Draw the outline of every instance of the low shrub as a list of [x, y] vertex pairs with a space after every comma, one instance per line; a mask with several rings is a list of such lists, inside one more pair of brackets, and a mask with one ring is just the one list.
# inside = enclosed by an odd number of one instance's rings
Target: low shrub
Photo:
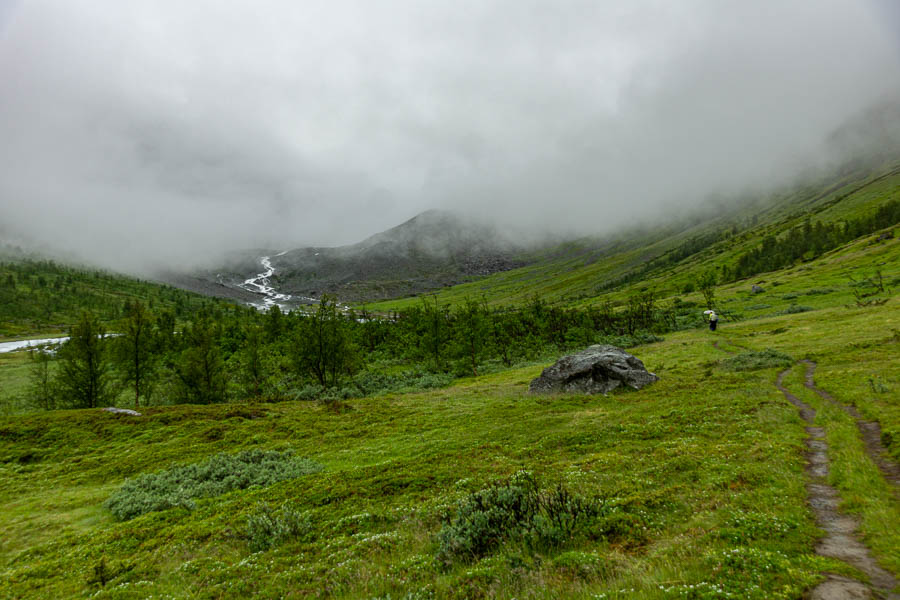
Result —
[[632, 335], [604, 336], [597, 338], [597, 343], [602, 344], [607, 344], [624, 348], [632, 348], [641, 345], [664, 341], [664, 338], [655, 335], [649, 332], [643, 331], [639, 331]]
[[185, 465], [149, 474], [143, 474], [127, 480], [104, 504], [119, 520], [128, 520], [145, 513], [181, 506], [190, 510], [194, 507], [193, 498], [214, 496], [238, 489], [245, 489], [252, 486], [263, 486], [321, 471], [323, 466], [309, 459], [295, 458], [290, 450], [283, 452], [253, 449], [232, 455], [221, 453], [204, 462]]
[[791, 304], [788, 308], [776, 314], [783, 315], [801, 313], [811, 311], [815, 308], [807, 306], [794, 304]]
[[376, 371], [367, 371], [357, 375], [354, 381], [357, 388], [366, 396], [387, 393], [420, 389], [429, 389], [445, 387], [454, 381], [454, 376], [447, 373], [434, 373], [419, 369], [414, 369], [393, 374], [389, 374]]
[[255, 552], [266, 550], [290, 539], [297, 539], [301, 541], [311, 541], [313, 529], [311, 519], [308, 514], [298, 511], [285, 503], [277, 513], [266, 503], [258, 503], [255, 508], [254, 512], [247, 517], [246, 530], [246, 536], [251, 550]]
[[772, 305], [768, 304], [758, 304], [747, 307], [746, 310], [761, 310], [771, 308]]
[[598, 540], [609, 533], [607, 525], [616, 520], [609, 517], [622, 511], [618, 508], [576, 495], [560, 485], [548, 490], [541, 490], [531, 472], [520, 471], [507, 480], [496, 483], [468, 495], [458, 503], [454, 517], [446, 522], [437, 536], [437, 560], [447, 567], [455, 561], [471, 561], [489, 554], [507, 542], [517, 543], [530, 550], [556, 548], [581, 536], [589, 536]]
[[784, 353], [767, 347], [764, 351], [752, 351], [742, 353], [722, 361], [724, 368], [734, 371], [739, 371], [754, 370], [775, 367], [789, 367], [794, 361], [792, 357]]

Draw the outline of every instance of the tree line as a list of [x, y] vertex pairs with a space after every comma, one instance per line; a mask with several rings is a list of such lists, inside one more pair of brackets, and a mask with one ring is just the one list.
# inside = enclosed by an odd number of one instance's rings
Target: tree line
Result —
[[698, 324], [698, 312], [692, 304], [660, 306], [652, 291], [644, 290], [619, 307], [609, 302], [581, 309], [553, 307], [538, 298], [519, 308], [490, 308], [484, 301], [468, 300], [456, 308], [440, 304], [434, 297], [424, 298], [419, 306], [388, 315], [342, 310], [334, 298], [325, 296], [312, 312], [283, 312], [276, 306], [265, 314], [246, 307], [232, 306], [201, 310], [188, 319], [178, 320], [173, 310], [152, 311], [140, 301], [126, 301], [121, 318], [111, 323], [112, 336], [96, 315], [86, 310], [70, 331], [70, 338], [55, 355], [34, 352], [30, 398], [40, 408], [90, 408], [111, 404], [125, 392], [132, 397], [135, 408], [156, 403], [192, 403], [203, 404], [253, 399], [274, 400], [318, 397], [343, 388], [355, 395], [374, 393], [413, 375], [420, 380], [447, 382], [454, 377], [479, 375], [487, 364], [499, 368], [599, 342], [628, 346], [658, 339], [657, 334]]
[[736, 280], [763, 272], [777, 270], [791, 265], [800, 260], [809, 260], [848, 242], [900, 223], [900, 200], [891, 200], [880, 206], [873, 214], [842, 222], [824, 223], [818, 220], [814, 225], [809, 217], [800, 225], [791, 229], [781, 237], [770, 235], [764, 238], [759, 246], [739, 256], [734, 266], [723, 266], [723, 280]]

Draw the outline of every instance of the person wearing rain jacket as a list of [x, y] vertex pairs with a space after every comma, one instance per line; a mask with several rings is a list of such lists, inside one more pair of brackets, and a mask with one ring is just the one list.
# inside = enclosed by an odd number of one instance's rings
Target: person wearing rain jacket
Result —
[[713, 310], [709, 310], [705, 312], [708, 314], [709, 325], [710, 331], [716, 331], [718, 317]]

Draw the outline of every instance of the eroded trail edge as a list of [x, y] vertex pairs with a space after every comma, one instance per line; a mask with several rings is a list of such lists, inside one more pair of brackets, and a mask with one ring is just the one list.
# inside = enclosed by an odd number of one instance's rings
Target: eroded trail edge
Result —
[[830, 463], [824, 428], [813, 425], [817, 412], [784, 387], [783, 380], [790, 368], [778, 374], [776, 386], [790, 403], [797, 407], [801, 416], [807, 424], [806, 430], [807, 461], [806, 472], [808, 479], [806, 486], [809, 504], [813, 510], [818, 525], [825, 531], [825, 536], [815, 545], [815, 553], [840, 560], [860, 570], [870, 578], [871, 587], [858, 581], [828, 573], [825, 581], [810, 591], [809, 599], [814, 600], [834, 600], [850, 598], [882, 598], [897, 599], [900, 595], [891, 593], [898, 583], [890, 573], [878, 566], [867, 547], [857, 537], [858, 524], [855, 519], [838, 511], [840, 497], [836, 489], [827, 483]]
[[854, 419], [862, 437], [866, 453], [878, 467], [886, 480], [893, 484], [895, 495], [900, 489], [900, 465], [891, 458], [881, 440], [881, 427], [877, 421], [865, 419], [855, 406], [844, 404], [836, 400], [827, 392], [816, 387], [814, 380], [814, 374], [817, 364], [809, 360], [801, 360], [807, 367], [804, 385], [824, 399], [839, 407]]

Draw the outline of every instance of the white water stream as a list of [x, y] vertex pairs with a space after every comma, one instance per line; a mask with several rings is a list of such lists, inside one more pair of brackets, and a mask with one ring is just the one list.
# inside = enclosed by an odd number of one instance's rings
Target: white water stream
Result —
[[[265, 270], [253, 277], [244, 281], [239, 287], [248, 291], [263, 295], [263, 300], [259, 303], [249, 303], [253, 306], [261, 310], [268, 310], [277, 305], [284, 310], [288, 310], [291, 308], [286, 302], [292, 299], [291, 295], [278, 293], [271, 285], [270, 278], [274, 273], [276, 269], [271, 265], [271, 256], [264, 256], [260, 258], [260, 263]], [[284, 255], [284, 251], [276, 256]]]

